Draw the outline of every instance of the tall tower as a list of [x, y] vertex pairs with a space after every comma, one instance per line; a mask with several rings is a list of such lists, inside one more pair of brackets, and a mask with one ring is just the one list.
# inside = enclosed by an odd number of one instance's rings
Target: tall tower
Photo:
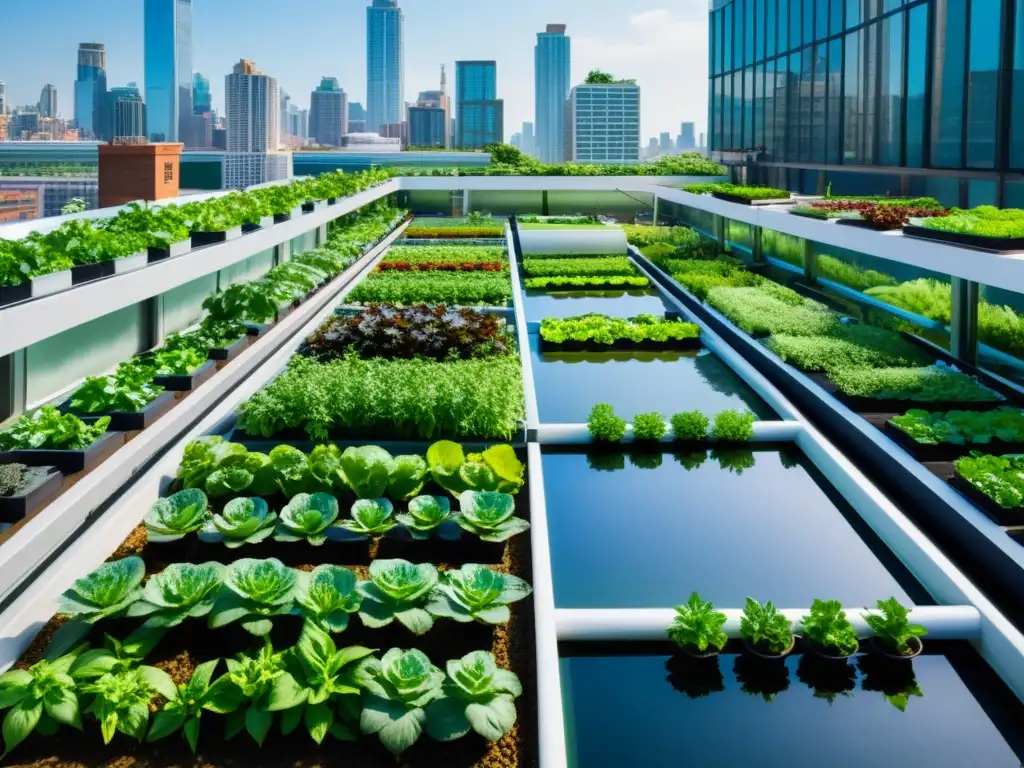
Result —
[[107, 94], [107, 81], [105, 51], [105, 45], [97, 43], [81, 43], [78, 50], [77, 76], [74, 88], [74, 116], [78, 126], [80, 138], [106, 138]]
[[276, 152], [279, 144], [279, 93], [277, 79], [258, 71], [252, 61], [241, 60], [225, 80], [226, 92], [227, 152]]
[[459, 148], [478, 149], [492, 143], [499, 143], [504, 140], [503, 117], [503, 100], [497, 98], [497, 62], [493, 61], [456, 61], [456, 144]]
[[48, 83], [42, 87], [38, 106], [40, 117], [47, 117], [52, 118], [57, 117], [58, 106], [57, 103], [57, 90], [55, 86]]
[[367, 8], [367, 113], [365, 131], [378, 132], [383, 124], [402, 122], [404, 115], [404, 15], [396, 0], [372, 0], [372, 5]]
[[0, 115], [5, 115], [7, 110], [6, 88], [6, 84], [4, 81], [0, 81]]
[[536, 125], [535, 154], [544, 163], [561, 163], [564, 157], [565, 105], [570, 93], [571, 38], [566, 35], [566, 24], [548, 24], [545, 32], [538, 33], [535, 49], [535, 121]]
[[342, 137], [348, 132], [349, 114], [347, 96], [341, 87], [337, 78], [322, 77], [321, 84], [311, 94], [311, 105], [309, 115], [309, 135], [321, 145], [338, 147], [342, 146]]
[[192, 55], [192, 12], [193, 0], [145, 0], [144, 13], [144, 65], [148, 131], [152, 141], [181, 141], [186, 134], [193, 114], [192, 96], [193, 86]]
[[448, 94], [447, 89], [447, 79], [445, 65], [441, 64], [440, 92], [441, 96], [441, 106], [444, 111], [445, 120], [444, 135], [444, 148], [451, 148], [453, 145], [453, 137], [451, 131], [452, 118], [451, 109], [451, 98]]

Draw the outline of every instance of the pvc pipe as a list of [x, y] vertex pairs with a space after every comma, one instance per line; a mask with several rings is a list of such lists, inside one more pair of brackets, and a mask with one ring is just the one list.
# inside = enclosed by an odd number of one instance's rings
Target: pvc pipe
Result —
[[598, 227], [593, 229], [553, 230], [529, 230], [519, 229], [520, 246], [524, 256], [535, 254], [598, 255], [616, 254], [627, 255], [627, 239], [623, 229], [610, 227]]
[[[594, 442], [586, 424], [540, 424], [537, 430], [538, 442], [543, 445], [582, 445]], [[758, 443], [771, 442], [794, 442], [804, 426], [798, 421], [759, 421], [754, 423], [754, 436], [750, 442]], [[666, 435], [661, 439], [661, 443], [673, 443], [675, 439], [670, 423], [666, 422]], [[626, 431], [622, 443], [633, 443], [632, 425], [627, 423]]]
[[519, 352], [526, 408], [526, 426], [528, 439], [540, 423], [539, 410], [532, 366], [532, 356], [529, 349], [529, 334], [522, 288], [518, 267], [518, 259], [519, 255], [516, 251], [511, 224], [506, 223], [506, 241], [513, 300], [514, 319], [517, 339], [520, 347]]
[[[667, 639], [666, 629], [673, 623], [676, 612], [674, 608], [648, 608], [644, 609], [556, 609], [555, 616], [559, 641], [655, 641]], [[957, 606], [920, 606], [912, 608], [909, 621], [927, 627], [929, 640], [973, 640], [981, 637], [981, 614], [972, 605]], [[868, 608], [846, 608], [846, 614], [860, 637], [869, 637], [871, 632], [862, 616]], [[718, 609], [728, 617], [723, 629], [730, 638], [738, 638], [742, 609]], [[800, 619], [809, 613], [809, 608], [797, 609], [779, 609], [795, 626], [798, 633]]]

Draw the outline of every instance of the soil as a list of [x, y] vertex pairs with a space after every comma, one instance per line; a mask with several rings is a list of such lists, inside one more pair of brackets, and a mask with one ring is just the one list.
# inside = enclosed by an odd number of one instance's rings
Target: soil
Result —
[[[444, 745], [424, 734], [416, 745], [398, 758], [391, 756], [372, 735], [355, 743], [341, 742], [328, 737], [319, 748], [302, 729], [288, 738], [280, 735], [275, 725], [262, 749], [244, 733], [229, 742], [220, 738], [221, 718], [209, 712], [203, 718], [198, 753], [194, 757], [178, 734], [153, 744], [139, 744], [120, 733], [105, 747], [97, 723], [89, 717], [81, 734], [64, 728], [57, 739], [31, 736], [5, 761], [5, 765], [38, 768], [231, 768], [255, 765], [268, 768], [313, 768], [331, 766], [410, 768], [535, 768], [538, 764], [533, 606], [530, 598], [512, 605], [509, 625], [496, 627], [439, 620], [428, 634], [418, 638], [397, 624], [378, 630], [368, 630], [354, 615], [345, 634], [333, 636], [338, 645], [363, 645], [384, 650], [391, 647], [420, 647], [442, 670], [447, 660], [489, 646], [499, 666], [513, 670], [524, 684], [524, 695], [515, 701], [519, 719], [512, 731], [493, 745], [474, 734]], [[187, 681], [196, 665], [213, 658], [222, 658], [258, 646], [258, 641], [235, 625], [211, 632], [202, 621], [192, 620], [170, 631], [145, 661], [168, 672], [177, 684]], [[148, 546], [144, 527], [140, 525], [117, 548], [110, 559], [136, 554], [147, 560], [147, 573], [155, 573], [176, 559], [155, 554], [159, 545]], [[528, 534], [512, 538], [499, 561], [489, 567], [530, 579], [532, 572]], [[275, 648], [284, 648], [294, 643], [302, 626], [299, 617], [279, 617], [270, 636]], [[64, 621], [55, 616], [43, 629], [16, 665], [25, 668], [39, 659], [52, 634]], [[309, 548], [315, 562], [293, 564], [304, 572], [323, 562], [336, 562], [352, 569], [361, 580], [369, 577], [366, 561], [354, 563], [323, 556], [329, 551]], [[138, 624], [138, 620], [121, 619], [101, 624], [89, 637], [97, 644], [103, 631], [122, 638]], [[523, 488], [517, 497], [517, 514], [528, 518], [528, 488]], [[438, 569], [449, 570], [467, 560], [441, 562]]]

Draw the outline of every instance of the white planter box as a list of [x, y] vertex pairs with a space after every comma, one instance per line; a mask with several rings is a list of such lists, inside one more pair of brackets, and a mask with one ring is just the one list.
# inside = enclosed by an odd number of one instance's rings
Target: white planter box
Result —
[[142, 251], [131, 255], [115, 259], [114, 262], [115, 274], [121, 274], [145, 267], [148, 263], [148, 251]]
[[184, 240], [169, 244], [169, 258], [175, 258], [186, 254], [191, 251], [191, 239], [186, 239]]
[[238, 226], [232, 228], [225, 231], [224, 236], [224, 241], [229, 241], [237, 239], [242, 236], [242, 226]]
[[271, 214], [271, 216], [265, 216], [261, 217], [260, 221], [260, 225], [261, 229], [267, 229], [273, 226], [274, 222], [274, 218]]
[[72, 275], [70, 270], [63, 271], [32, 278], [32, 297], [37, 298], [59, 292], [68, 289], [72, 287]]
[[293, 220], [302, 217], [303, 213], [301, 204], [296, 206], [290, 211], [290, 215]]

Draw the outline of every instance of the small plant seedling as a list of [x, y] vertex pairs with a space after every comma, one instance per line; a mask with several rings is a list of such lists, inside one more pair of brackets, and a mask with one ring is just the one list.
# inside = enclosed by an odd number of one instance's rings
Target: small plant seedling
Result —
[[675, 440], [696, 442], [707, 440], [710, 423], [709, 419], [699, 410], [679, 412], [673, 415], [670, 420]]
[[701, 653], [706, 653], [710, 650], [720, 651], [728, 639], [722, 628], [727, 620], [725, 614], [715, 610], [711, 601], [702, 601], [697, 592], [693, 592], [686, 604], [676, 606], [677, 613], [672, 624], [667, 631], [670, 639], [682, 648], [695, 649]]
[[634, 439], [638, 441], [651, 441], [656, 442], [661, 440], [665, 433], [667, 428], [662, 415], [657, 412], [649, 412], [635, 415], [632, 423]]
[[908, 618], [910, 611], [899, 603], [895, 597], [877, 601], [876, 606], [878, 613], [862, 614], [874, 634], [875, 639], [891, 652], [898, 655], [909, 655], [914, 652], [910, 644], [911, 639], [926, 636], [927, 630], [922, 626], [910, 623]]
[[741, 637], [757, 650], [779, 656], [789, 650], [793, 641], [792, 623], [769, 601], [762, 606], [754, 599], [747, 597], [741, 621], [740, 630]]
[[807, 638], [818, 645], [823, 651], [832, 651], [841, 656], [849, 656], [855, 653], [859, 646], [855, 630], [838, 600], [830, 600], [826, 601], [815, 599], [812, 604], [809, 615], [803, 617], [802, 624]]
[[613, 407], [609, 404], [604, 403], [593, 406], [588, 421], [588, 430], [596, 442], [620, 442], [625, 433], [626, 421], [616, 416]]

